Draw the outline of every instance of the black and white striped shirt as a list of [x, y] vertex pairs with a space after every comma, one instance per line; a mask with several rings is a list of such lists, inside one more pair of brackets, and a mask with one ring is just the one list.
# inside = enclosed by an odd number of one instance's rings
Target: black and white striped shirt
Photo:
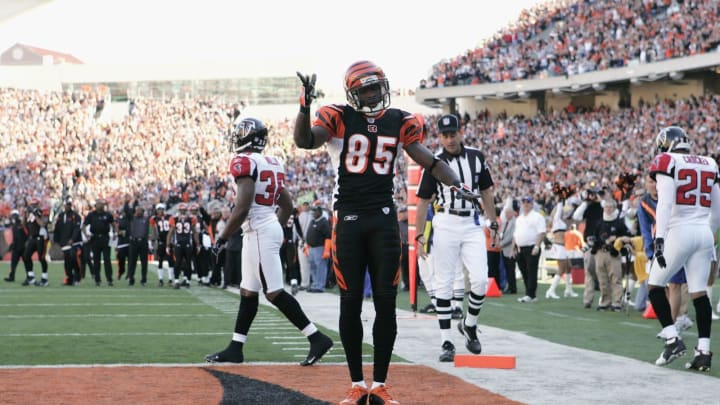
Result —
[[[435, 156], [445, 162], [454, 170], [461, 182], [470, 186], [473, 192], [478, 192], [486, 189], [494, 185], [490, 174], [489, 168], [481, 151], [474, 148], [463, 146], [459, 155], [451, 155], [444, 150]], [[445, 210], [460, 210], [458, 211], [472, 210], [472, 202], [455, 197], [455, 192], [447, 186], [436, 180], [430, 173], [423, 170], [421, 180], [416, 194], [419, 198], [428, 199], [432, 199], [433, 194], [437, 196], [437, 204]]]

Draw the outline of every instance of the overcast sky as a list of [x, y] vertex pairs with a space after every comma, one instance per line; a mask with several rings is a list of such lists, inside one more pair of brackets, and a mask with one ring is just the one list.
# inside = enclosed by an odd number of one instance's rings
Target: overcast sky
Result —
[[341, 86], [345, 70], [354, 60], [369, 59], [383, 67], [393, 88], [413, 88], [430, 70], [431, 66], [442, 58], [451, 57], [475, 46], [478, 41], [489, 36], [518, 16], [520, 10], [539, 2], [535, 0], [414, 1], [396, 0], [331, 1], [229, 0], [178, 1], [158, 0], [57, 0], [0, 23], [0, 52], [19, 42], [72, 54], [87, 63], [163, 63], [244, 61], [256, 68], [268, 63], [277, 64], [291, 76], [297, 70], [318, 72], [319, 87]]

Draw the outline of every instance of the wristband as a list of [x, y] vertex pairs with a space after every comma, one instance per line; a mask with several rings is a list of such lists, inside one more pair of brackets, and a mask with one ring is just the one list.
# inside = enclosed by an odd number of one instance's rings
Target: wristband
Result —
[[309, 115], [310, 109], [308, 106], [302, 106], [301, 104], [300, 109], [300, 113], [302, 113], [306, 115]]

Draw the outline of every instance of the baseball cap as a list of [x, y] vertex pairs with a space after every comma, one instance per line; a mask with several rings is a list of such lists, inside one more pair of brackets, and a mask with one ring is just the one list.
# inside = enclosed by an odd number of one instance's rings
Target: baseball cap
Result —
[[318, 205], [314, 205], [312, 208], [313, 211], [317, 211], [321, 212], [323, 211], [322, 207]]
[[17, 209], [13, 209], [11, 212], [11, 215], [20, 215], [19, 211]]
[[67, 197], [64, 201], [65, 204], [72, 204], [73, 200], [71, 197]]
[[524, 203], [532, 203], [533, 201], [533, 197], [529, 195], [522, 197], [521, 201]]
[[458, 131], [460, 127], [459, 119], [456, 115], [452, 114], [447, 114], [442, 116], [441, 116], [437, 123], [439, 132], [443, 133], [448, 132]]

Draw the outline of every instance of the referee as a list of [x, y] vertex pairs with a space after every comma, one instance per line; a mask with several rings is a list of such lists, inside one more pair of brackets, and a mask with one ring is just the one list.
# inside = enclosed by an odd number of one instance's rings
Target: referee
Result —
[[[462, 265], [467, 269], [470, 283], [470, 293], [467, 313], [457, 328], [465, 338], [466, 348], [476, 355], [482, 351], [477, 335], [477, 319], [484, 302], [488, 278], [486, 243], [484, 229], [486, 220], [477, 203], [459, 198], [455, 188], [446, 186], [439, 182], [428, 172], [424, 170], [417, 195], [416, 229], [424, 230], [428, 204], [436, 199], [437, 209], [432, 221], [433, 231], [433, 259], [436, 306], [441, 334], [441, 353], [439, 359], [442, 363], [454, 361], [455, 349], [450, 336], [451, 314], [451, 300], [453, 296], [453, 281], [457, 270], [462, 271]], [[458, 117], [454, 115], [443, 115], [438, 122], [439, 137], [443, 149], [436, 157], [445, 162], [454, 170], [462, 183], [474, 193], [479, 192], [491, 230], [491, 238], [496, 239], [498, 226], [495, 213], [493, 181], [483, 154], [477, 149], [465, 147]], [[416, 239], [420, 250], [426, 242], [422, 232]]]

